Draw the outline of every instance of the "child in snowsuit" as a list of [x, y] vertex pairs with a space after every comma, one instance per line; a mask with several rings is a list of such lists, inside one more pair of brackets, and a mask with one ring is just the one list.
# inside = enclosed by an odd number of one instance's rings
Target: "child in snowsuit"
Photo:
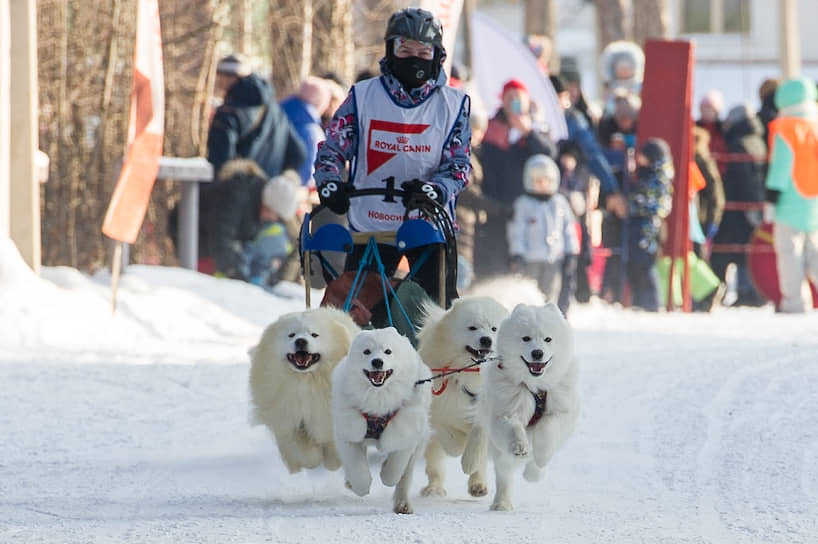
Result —
[[557, 302], [563, 312], [567, 313], [569, 300], [559, 300], [564, 269], [574, 270], [580, 249], [575, 218], [568, 200], [558, 192], [560, 184], [560, 172], [555, 162], [546, 155], [538, 154], [529, 158], [524, 165], [523, 182], [525, 192], [513, 202], [513, 219], [506, 225], [512, 271], [521, 272], [537, 280], [539, 287], [549, 302]]
[[672, 203], [672, 182], [674, 171], [669, 146], [663, 139], [651, 138], [641, 145], [636, 155], [637, 173], [628, 190], [629, 216], [626, 222], [627, 249], [628, 251], [626, 273], [627, 281], [630, 288], [632, 305], [648, 311], [659, 311], [659, 291], [656, 267], [657, 254], [660, 246], [660, 232], [663, 220], [670, 214]]
[[278, 273], [285, 259], [294, 250], [284, 222], [294, 220], [298, 203], [296, 181], [277, 176], [267, 182], [262, 192], [262, 204], [260, 214], [261, 225], [254, 238], [244, 245], [244, 273], [248, 282], [264, 287], [270, 287], [276, 284], [279, 278]]

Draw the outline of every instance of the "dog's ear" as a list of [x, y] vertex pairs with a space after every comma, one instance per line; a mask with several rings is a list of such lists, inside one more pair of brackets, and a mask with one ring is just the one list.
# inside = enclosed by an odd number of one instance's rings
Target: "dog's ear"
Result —
[[557, 305], [553, 303], [546, 303], [544, 307], [547, 311], [555, 314], [564, 319], [564, 315]]

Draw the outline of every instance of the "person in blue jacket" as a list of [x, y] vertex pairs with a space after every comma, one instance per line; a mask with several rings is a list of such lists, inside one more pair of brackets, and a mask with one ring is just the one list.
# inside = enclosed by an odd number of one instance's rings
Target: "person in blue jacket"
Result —
[[599, 145], [595, 134], [584, 115], [575, 109], [566, 86], [561, 77], [552, 75], [550, 80], [565, 112], [565, 118], [568, 131], [568, 140], [576, 144], [582, 152], [585, 163], [591, 172], [600, 181], [600, 204], [621, 218], [625, 216], [627, 207], [611, 168]]
[[318, 145], [324, 138], [322, 119], [330, 105], [331, 91], [327, 81], [314, 76], [308, 76], [301, 83], [297, 92], [293, 95], [281, 101], [280, 105], [295, 130], [305, 145], [306, 157], [298, 169], [298, 173], [301, 179], [302, 185], [310, 185], [312, 178], [315, 159]]

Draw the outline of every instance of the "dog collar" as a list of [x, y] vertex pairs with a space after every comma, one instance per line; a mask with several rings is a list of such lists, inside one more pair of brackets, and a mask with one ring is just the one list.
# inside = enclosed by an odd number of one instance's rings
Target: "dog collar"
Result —
[[366, 433], [364, 439], [373, 439], [378, 440], [388, 424], [395, 416], [399, 410], [395, 410], [395, 411], [382, 416], [374, 415], [363, 412], [360, 414], [365, 418], [367, 427]]
[[531, 392], [535, 402], [535, 407], [534, 412], [531, 417], [526, 427], [530, 427], [537, 423], [540, 420], [544, 414], [546, 406], [547, 391]]

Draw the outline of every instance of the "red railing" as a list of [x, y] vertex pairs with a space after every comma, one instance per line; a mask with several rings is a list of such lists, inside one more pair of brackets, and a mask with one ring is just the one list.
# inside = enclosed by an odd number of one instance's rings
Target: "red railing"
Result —
[[[770, 246], [761, 246], [757, 244], [745, 243], [747, 244], [719, 244], [713, 243], [710, 248], [710, 253], [773, 253], [774, 249]], [[729, 163], [767, 163], [767, 156], [755, 155], [747, 153], [723, 153], [713, 152], [712, 157], [720, 166]], [[730, 211], [763, 211], [765, 203], [761, 202], [731, 201], [726, 201], [723, 209], [725, 212]]]

